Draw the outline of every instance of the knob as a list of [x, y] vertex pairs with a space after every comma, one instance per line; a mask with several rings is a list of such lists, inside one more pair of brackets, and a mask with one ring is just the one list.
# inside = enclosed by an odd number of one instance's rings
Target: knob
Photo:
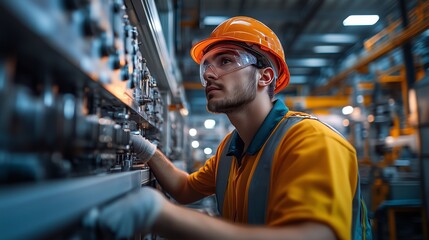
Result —
[[120, 58], [119, 53], [120, 52], [116, 51], [112, 54], [111, 53], [110, 60], [112, 69], [117, 70], [118, 68], [119, 70], [121, 66], [120, 62]]
[[83, 24], [82, 28], [84, 36], [89, 37], [97, 36], [101, 33], [103, 32], [103, 31], [100, 26], [98, 21], [94, 19], [91, 19], [88, 15], [83, 22]]
[[128, 64], [126, 64], [121, 70], [121, 80], [126, 81], [127, 79], [128, 81], [130, 77], [129, 72]]

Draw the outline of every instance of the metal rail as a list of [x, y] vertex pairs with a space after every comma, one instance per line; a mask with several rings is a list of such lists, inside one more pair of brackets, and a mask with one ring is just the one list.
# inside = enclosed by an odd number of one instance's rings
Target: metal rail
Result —
[[137, 189], [150, 181], [150, 174], [149, 169], [136, 171], [110, 174], [105, 175], [68, 179], [36, 184], [32, 183], [27, 186], [15, 186], [5, 187], [0, 189], [0, 239], [32, 239], [42, 237], [46, 237], [54, 231], [66, 228], [69, 225], [77, 222], [91, 210], [126, 193]]

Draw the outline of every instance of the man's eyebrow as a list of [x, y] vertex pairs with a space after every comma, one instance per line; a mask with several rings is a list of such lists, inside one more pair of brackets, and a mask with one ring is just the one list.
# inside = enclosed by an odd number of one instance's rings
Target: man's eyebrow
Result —
[[[226, 54], [230, 54], [237, 55], [235, 50], [226, 49], [221, 51], [220, 51], [216, 53], [212, 56], [210, 56], [210, 59], [214, 59], [218, 57], [219, 56]], [[206, 58], [203, 63], [207, 63], [205, 62], [209, 59], [207, 58]]]

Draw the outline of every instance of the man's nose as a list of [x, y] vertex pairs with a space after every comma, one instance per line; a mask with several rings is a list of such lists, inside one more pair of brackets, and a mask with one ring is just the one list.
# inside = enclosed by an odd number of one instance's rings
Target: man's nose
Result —
[[212, 80], [217, 78], [218, 76], [216, 72], [216, 70], [214, 66], [212, 65], [208, 65], [204, 73], [203, 74], [204, 79], [208, 79]]

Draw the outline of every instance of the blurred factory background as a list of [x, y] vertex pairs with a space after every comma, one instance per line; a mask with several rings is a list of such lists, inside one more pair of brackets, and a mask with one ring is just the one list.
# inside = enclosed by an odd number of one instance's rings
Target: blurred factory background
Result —
[[[139, 132], [159, 147], [178, 166], [192, 173], [214, 153], [220, 140], [233, 129], [225, 115], [215, 115], [207, 112], [205, 95], [199, 79], [198, 67], [188, 54], [192, 44], [208, 36], [217, 24], [232, 16], [243, 15], [256, 18], [274, 30], [282, 41], [291, 75], [291, 84], [277, 95], [290, 109], [309, 112], [335, 127], [348, 138], [357, 150], [363, 194], [373, 220], [375, 239], [428, 239], [429, 189], [429, 0], [239, 0], [18, 0], [2, 0], [0, 7], [0, 239], [94, 239], [92, 210], [97, 206], [141, 186], [155, 184], [149, 168], [136, 159], [128, 137], [134, 132]], [[370, 15], [372, 22], [358, 21], [358, 26], [345, 20], [351, 15]]]

